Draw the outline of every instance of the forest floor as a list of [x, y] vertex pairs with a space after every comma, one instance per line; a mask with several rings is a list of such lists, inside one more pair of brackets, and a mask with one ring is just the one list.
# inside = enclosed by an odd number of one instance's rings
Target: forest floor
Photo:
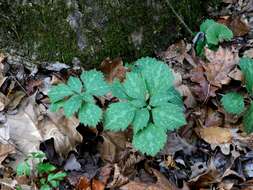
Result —
[[[1, 163], [0, 174], [1, 189], [7, 190], [16, 189], [30, 190], [39, 189], [39, 181], [43, 176], [36, 175], [24, 176], [16, 175], [16, 168], [23, 160], [28, 159], [29, 153], [41, 151], [45, 153], [45, 161], [55, 166], [57, 171], [66, 171], [67, 175], [59, 185], [59, 189], [96, 190], [112, 189], [131, 190], [187, 190], [191, 189], [196, 190], [214, 189], [225, 190], [248, 190], [253, 189], [253, 135], [249, 133], [253, 130], [252, 94], [248, 93], [245, 84], [246, 78], [239, 66], [241, 57], [247, 57], [253, 59], [253, 1], [242, 1], [224, 0], [224, 4], [219, 13], [212, 13], [210, 17], [230, 28], [234, 35], [232, 41], [221, 43], [216, 51], [205, 48], [204, 57], [197, 56], [194, 49], [194, 44], [183, 39], [169, 46], [167, 50], [156, 53], [157, 58], [162, 60], [172, 68], [175, 79], [175, 86], [183, 97], [187, 124], [178, 130], [168, 133], [168, 139], [164, 148], [154, 157], [143, 155], [133, 148], [131, 141], [132, 130], [128, 130], [124, 132], [112, 132], [104, 131], [102, 124], [93, 129], [80, 124], [76, 117], [67, 119], [62, 111], [55, 113], [50, 112], [48, 108], [50, 103], [47, 94], [52, 85], [65, 81], [71, 76], [79, 76], [83, 69], [80, 62], [76, 61], [73, 66], [60, 63], [47, 64], [43, 63], [35, 65], [20, 56], [1, 53], [0, 58], [0, 159]], [[121, 58], [110, 59], [106, 58], [101, 64], [100, 68], [109, 82], [116, 78], [124, 79], [128, 69], [124, 64]], [[239, 114], [227, 113], [221, 100], [224, 95], [232, 92], [239, 93], [243, 98], [245, 106], [244, 111]], [[99, 104], [105, 107], [116, 99], [98, 99]], [[248, 124], [245, 130], [245, 115], [248, 115]], [[253, 64], [248, 70], [253, 73]]]

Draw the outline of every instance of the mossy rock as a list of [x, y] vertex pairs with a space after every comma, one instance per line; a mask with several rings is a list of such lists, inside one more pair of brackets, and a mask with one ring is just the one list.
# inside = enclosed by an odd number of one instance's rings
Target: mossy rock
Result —
[[[182, 37], [191, 37], [172, 12], [164, 0], [159, 0], [155, 1], [151, 0], [138, 1], [130, 0], [107, 0], [103, 1], [97, 0], [73, 1], [39, 1], [31, 3], [23, 3], [6, 0], [0, 3], [0, 48], [6, 50], [15, 49], [23, 52], [24, 56], [32, 57], [37, 60], [42, 61], [58, 61], [70, 63], [74, 57], [78, 57], [86, 67], [93, 67], [99, 64], [104, 58], [121, 56], [126, 61], [132, 61], [139, 57], [154, 54], [154, 52], [166, 48], [169, 44]], [[171, 3], [187, 24], [193, 31], [197, 31], [200, 21], [206, 14], [206, 7], [212, 3], [218, 5], [217, 0], [208, 1], [190, 0], [171, 0]]]

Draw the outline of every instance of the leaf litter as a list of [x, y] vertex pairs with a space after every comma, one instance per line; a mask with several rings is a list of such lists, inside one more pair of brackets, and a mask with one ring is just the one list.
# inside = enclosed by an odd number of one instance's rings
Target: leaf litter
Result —
[[[168, 139], [163, 150], [153, 157], [149, 157], [141, 154], [133, 148], [131, 142], [132, 130], [114, 133], [104, 131], [100, 123], [94, 128], [89, 128], [79, 123], [76, 117], [65, 118], [62, 112], [54, 113], [49, 111], [48, 89], [53, 85], [65, 80], [71, 76], [78, 76], [83, 69], [78, 63], [72, 67], [58, 62], [33, 64], [19, 56], [0, 54], [0, 156], [1, 186], [7, 189], [15, 188], [18, 183], [22, 185], [23, 189], [34, 189], [29, 179], [22, 180], [16, 176], [14, 170], [17, 162], [24, 159], [27, 153], [42, 150], [46, 155], [47, 161], [55, 165], [58, 169], [67, 171], [68, 175], [64, 182], [60, 184], [60, 189], [97, 190], [111, 189], [132, 190], [155, 190], [222, 189], [226, 190], [239, 189], [252, 189], [253, 181], [253, 134], [246, 134], [242, 124], [242, 114], [237, 116], [227, 113], [222, 106], [221, 99], [228, 92], [239, 92], [245, 100], [247, 107], [251, 97], [245, 92], [243, 75], [239, 68], [239, 55], [253, 58], [252, 31], [253, 26], [247, 16], [227, 16], [231, 10], [237, 11], [238, 15], [249, 14], [252, 7], [252, 1], [239, 2], [226, 0], [223, 9], [219, 12], [224, 14], [215, 15], [217, 21], [226, 25], [233, 31], [236, 36], [233, 41], [222, 44], [215, 52], [205, 48], [205, 58], [198, 58], [191, 45], [182, 40], [172, 45], [166, 50], [162, 52], [157, 52], [157, 56], [163, 60], [173, 68], [176, 88], [184, 99], [185, 113], [188, 123], [178, 131], [168, 133]], [[106, 58], [101, 64], [100, 69], [105, 75], [108, 82], [118, 79], [124, 81], [126, 72], [132, 69], [129, 65], [123, 63], [121, 58], [110, 59]], [[103, 98], [96, 98], [96, 103], [106, 107], [108, 103], [118, 101], [108, 94]], [[246, 36], [244, 42], [240, 39]]]

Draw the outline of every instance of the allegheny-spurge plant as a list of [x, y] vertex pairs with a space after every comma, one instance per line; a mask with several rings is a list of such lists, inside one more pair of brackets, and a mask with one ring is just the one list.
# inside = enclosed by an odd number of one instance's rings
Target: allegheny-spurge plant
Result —
[[[44, 157], [45, 159], [45, 154], [42, 152], [31, 152], [27, 157], [24, 161], [25, 162], [20, 162], [17, 167], [17, 175], [20, 176], [26, 176], [31, 178], [33, 182], [40, 186], [39, 190], [50, 190], [59, 187], [60, 183], [64, 178], [67, 174], [67, 173], [59, 171], [57, 173], [57, 168], [53, 165], [47, 162], [43, 162]], [[16, 189], [23, 189], [19, 186], [18, 185]]]
[[[225, 111], [231, 114], [242, 114], [243, 112], [243, 124], [245, 132], [249, 133], [253, 133], [253, 102], [251, 101], [249, 106], [246, 110], [245, 108], [244, 99], [242, 95], [236, 92], [230, 92], [226, 94], [221, 98], [221, 102], [223, 106]], [[253, 93], [253, 59], [245, 57], [244, 58], [240, 58], [240, 61], [239, 66], [244, 76], [246, 89], [251, 97], [252, 97]]]
[[[180, 95], [173, 86], [173, 75], [169, 67], [164, 63], [153, 58], [146, 57], [136, 61], [131, 72], [126, 73], [126, 78], [122, 84], [116, 79], [111, 86], [111, 91], [114, 97], [118, 97], [119, 101], [111, 104], [105, 112], [104, 117], [104, 128], [113, 131], [121, 131], [126, 130], [130, 125], [133, 129], [133, 146], [138, 150], [143, 153], [154, 156], [157, 152], [163, 148], [167, 138], [167, 131], [176, 129], [184, 125], [186, 122], [183, 112], [183, 103]], [[78, 117], [81, 122], [87, 125], [95, 126], [102, 116], [102, 110], [95, 104], [92, 96], [102, 96], [108, 92], [108, 85], [104, 82], [102, 74], [94, 70], [85, 72], [81, 76], [81, 81], [77, 78], [72, 77], [68, 80], [67, 85], [60, 84], [52, 88], [48, 95], [52, 103], [52, 110], [56, 111], [59, 107], [63, 107], [65, 114], [69, 116], [78, 111]], [[74, 96], [76, 100], [70, 100]]]
[[134, 70], [126, 74], [126, 79], [122, 84], [115, 80], [112, 86], [112, 92], [114, 96], [121, 100], [119, 102], [111, 104], [105, 113], [105, 124], [104, 122], [105, 129], [116, 131], [125, 130], [130, 124], [133, 128], [133, 146], [140, 151], [149, 155], [155, 155], [159, 150], [163, 148], [167, 138], [166, 131], [177, 129], [186, 123], [183, 112], [183, 106], [180, 95], [173, 86], [173, 74], [167, 65], [155, 59], [146, 57], [148, 58], [142, 58], [136, 61]]
[[233, 37], [233, 32], [226, 26], [222, 24], [218, 23], [211, 19], [206, 19], [200, 26], [200, 31], [196, 36], [197, 39], [193, 40], [196, 41], [196, 49], [197, 55], [203, 55], [203, 51], [205, 46], [207, 46], [209, 48], [214, 50], [214, 49], [218, 48], [219, 43], [225, 41], [230, 41]]
[[51, 106], [51, 111], [56, 111], [63, 107], [65, 117], [70, 117], [76, 113], [80, 122], [86, 125], [95, 127], [102, 118], [102, 111], [100, 107], [95, 104], [94, 96], [102, 96], [109, 92], [110, 89], [108, 84], [105, 82], [104, 77], [102, 73], [95, 70], [88, 71], [84, 71], [80, 76], [81, 80], [77, 77], [70, 76], [66, 84], [62, 84], [62, 83], [52, 87], [48, 94], [49, 97], [52, 103]]

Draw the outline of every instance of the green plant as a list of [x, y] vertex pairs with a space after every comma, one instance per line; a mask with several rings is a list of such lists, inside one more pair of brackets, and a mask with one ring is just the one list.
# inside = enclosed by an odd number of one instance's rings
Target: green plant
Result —
[[32, 177], [32, 180], [36, 179], [35, 180], [39, 185], [40, 186], [40, 190], [50, 190], [59, 186], [60, 182], [61, 181], [62, 181], [67, 174], [64, 172], [60, 172], [62, 171], [56, 172], [57, 168], [53, 165], [47, 162], [43, 162], [44, 157], [45, 159], [45, 154], [42, 152], [33, 152], [28, 155], [24, 162], [20, 162], [17, 167], [16, 171], [18, 176], [23, 176], [23, 175], [27, 176]]
[[243, 112], [244, 108], [244, 103], [243, 96], [239, 94], [234, 92], [231, 92], [226, 94], [222, 97], [221, 102], [226, 112], [234, 114], [239, 114]]
[[81, 80], [76, 77], [72, 77], [72, 76], [68, 79], [67, 84], [59, 84], [52, 87], [48, 93], [48, 95], [52, 103], [51, 108], [52, 111], [56, 111], [62, 107], [66, 116], [67, 117], [71, 117], [74, 113], [78, 113], [78, 117], [81, 123], [91, 126], [96, 126], [98, 122], [102, 119], [102, 110], [95, 104], [95, 100], [93, 96], [102, 96], [109, 92], [109, 86], [104, 80], [103, 74], [95, 70], [89, 70], [91, 71], [86, 71], [81, 74]]
[[213, 20], [209, 19], [206, 19], [200, 26], [200, 32], [204, 33], [204, 39], [197, 41], [196, 47], [196, 51], [198, 55], [203, 55], [203, 51], [205, 46], [206, 46], [211, 49], [215, 49], [218, 47], [219, 43], [225, 41], [229, 41], [233, 38], [233, 34], [231, 30], [226, 26], [222, 24], [218, 23]]
[[[244, 110], [245, 105], [244, 104], [243, 98], [240, 94], [232, 92], [227, 94], [222, 97], [221, 102], [226, 112], [234, 114], [241, 114]], [[245, 57], [244, 58], [240, 58], [240, 61], [239, 66], [244, 76], [245, 81], [245, 85], [250, 97], [252, 97], [253, 87], [253, 59]], [[252, 133], [253, 131], [253, 102], [251, 101], [248, 110], [247, 108], [245, 112], [243, 115], [243, 123], [244, 129], [246, 133]]]
[[183, 112], [181, 97], [177, 91], [173, 88], [173, 76], [168, 66], [162, 62], [153, 58], [145, 57], [147, 58], [142, 58], [136, 61], [135, 68], [131, 72], [127, 73], [125, 81], [121, 84], [117, 79], [112, 86], [112, 92], [114, 96], [121, 100], [119, 102], [111, 104], [105, 113], [105, 124], [104, 122], [105, 129], [116, 131], [125, 130], [131, 124], [134, 132], [133, 139], [133, 145], [135, 148], [143, 153], [154, 156], [164, 145], [166, 141], [166, 132], [169, 130], [173, 130], [178, 128], [186, 123]]
[[[253, 93], [253, 59], [245, 57], [244, 58], [240, 58], [240, 61], [239, 66], [244, 76], [245, 81], [245, 85], [247, 90], [251, 97]], [[245, 131], [245, 132], [249, 133], [253, 132], [253, 103], [251, 100], [251, 104], [247, 110], [243, 117], [243, 123]]]
[[[133, 140], [134, 147], [142, 152], [151, 155], [155, 155], [164, 145], [166, 141], [166, 131], [173, 130], [178, 128], [186, 123], [183, 112], [183, 103], [180, 95], [173, 86], [173, 74], [167, 65], [162, 62], [152, 58], [147, 57], [137, 60], [131, 71], [127, 73], [125, 81], [121, 83], [116, 79], [111, 87], [112, 94], [119, 99], [119, 102], [111, 104], [105, 113], [104, 122], [105, 129], [113, 131], [118, 131], [127, 129], [132, 124], [134, 133]], [[51, 110], [56, 111], [62, 107], [67, 118], [77, 112], [80, 122], [90, 126], [96, 126], [102, 117], [102, 111], [95, 103], [93, 96], [101, 96], [105, 94], [109, 91], [109, 87], [103, 79], [102, 73], [93, 70], [82, 73], [81, 77], [82, 83], [78, 78], [72, 77], [68, 79], [67, 84], [59, 84], [55, 86], [49, 91], [48, 95], [52, 103]]]

